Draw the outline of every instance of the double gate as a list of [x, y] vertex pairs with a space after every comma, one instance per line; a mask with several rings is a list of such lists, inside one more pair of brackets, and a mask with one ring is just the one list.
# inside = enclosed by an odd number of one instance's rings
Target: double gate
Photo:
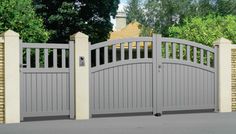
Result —
[[20, 96], [21, 100], [20, 104], [21, 106], [21, 120], [27, 117], [36, 117], [59, 116], [67, 116], [73, 119], [74, 115], [74, 64], [73, 66], [74, 58], [74, 42], [70, 42], [69, 44], [54, 44], [32, 43], [21, 43], [20, 56], [20, 60], [21, 66], [20, 70], [21, 90]]
[[91, 114], [94, 115], [108, 114], [149, 112], [154, 114], [173, 111], [198, 110], [217, 110], [217, 49], [205, 46], [201, 44], [185, 40], [170, 38], [166, 38], [156, 35], [152, 37], [145, 37], [122, 39], [103, 42], [91, 45], [90, 50], [91, 59], [90, 78], [90, 106]]

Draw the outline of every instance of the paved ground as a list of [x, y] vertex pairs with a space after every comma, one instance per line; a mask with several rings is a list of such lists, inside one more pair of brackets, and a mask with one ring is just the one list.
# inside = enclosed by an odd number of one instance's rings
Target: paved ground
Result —
[[199, 114], [186, 114], [164, 115], [160, 117], [148, 116], [117, 117], [103, 118], [96, 118], [89, 120], [80, 121], [70, 120], [63, 120], [43, 121], [25, 122], [18, 124], [0, 125], [0, 134], [236, 134], [236, 113], [201, 113]]

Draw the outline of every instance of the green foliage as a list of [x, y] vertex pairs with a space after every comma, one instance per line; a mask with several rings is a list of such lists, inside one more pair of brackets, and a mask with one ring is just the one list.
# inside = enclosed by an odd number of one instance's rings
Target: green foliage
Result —
[[127, 23], [129, 23], [135, 21], [140, 22], [138, 23], [142, 22], [143, 11], [141, 7], [141, 0], [129, 0], [128, 3], [129, 4], [125, 7], [125, 11], [127, 16]]
[[39, 14], [43, 19], [46, 27], [52, 34], [51, 38], [50, 38], [49, 42], [68, 42], [69, 36], [79, 31], [89, 35], [91, 43], [100, 42], [106, 40], [109, 36], [110, 31], [112, 31], [113, 26], [110, 20], [110, 16], [115, 17], [116, 11], [118, 8], [119, 0], [104, 0], [100, 1], [94, 0], [34, 0], [34, 4], [36, 9], [37, 14]]
[[212, 46], [213, 42], [217, 39], [221, 37], [224, 37], [231, 40], [235, 43], [236, 43], [236, 16], [230, 15], [225, 16], [213, 15], [209, 15], [205, 17], [199, 17], [189, 18], [184, 20], [183, 25], [179, 26], [173, 26], [169, 28], [169, 35], [172, 37], [180, 38], [189, 40], [197, 42], [204, 44], [208, 46]]
[[0, 3], [0, 32], [3, 32], [9, 29], [11, 29], [19, 33], [24, 42], [45, 42], [48, 40], [49, 36], [49, 32], [47, 32], [44, 28], [42, 19], [41, 19], [36, 15], [34, 10], [31, 4], [31, 0], [1, 0]]
[[187, 6], [191, 4], [190, 0], [178, 0], [180, 1], [172, 0], [147, 0], [146, 2], [143, 10], [145, 11], [143, 20], [145, 20], [142, 23], [143, 27], [142, 29], [143, 33], [147, 33], [144, 31], [146, 31], [151, 28], [153, 32], [162, 34], [165, 36], [169, 35], [168, 34], [168, 27], [176, 23], [180, 23], [179, 19], [188, 14], [189, 6]]
[[[169, 34], [167, 29], [173, 25], [182, 25], [185, 18], [189, 18], [198, 16], [200, 17], [204, 17], [208, 15], [213, 14], [224, 16], [229, 15], [236, 15], [236, 0], [146, 0], [143, 11], [144, 10], [145, 11], [144, 16], [143, 22], [142, 23], [143, 27], [142, 30], [142, 34], [153, 32], [162, 34], [164, 36], [168, 36]], [[146, 31], [150, 30], [150, 32]]]

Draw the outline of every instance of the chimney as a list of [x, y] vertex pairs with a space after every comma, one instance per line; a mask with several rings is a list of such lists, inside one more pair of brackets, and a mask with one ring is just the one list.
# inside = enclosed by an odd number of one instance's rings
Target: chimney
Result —
[[120, 11], [118, 13], [117, 11], [116, 20], [116, 29], [115, 27], [116, 31], [120, 31], [122, 29], [126, 27], [126, 17], [127, 17], [125, 13], [126, 12]]

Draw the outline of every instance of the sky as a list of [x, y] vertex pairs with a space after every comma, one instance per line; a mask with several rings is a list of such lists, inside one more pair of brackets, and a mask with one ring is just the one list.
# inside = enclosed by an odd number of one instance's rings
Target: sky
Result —
[[[124, 7], [127, 3], [127, 0], [120, 0], [119, 8], [118, 11], [122, 11]], [[114, 25], [113, 26], [113, 30], [116, 24], [115, 23], [115, 18], [114, 20], [111, 16], [111, 21]]]

